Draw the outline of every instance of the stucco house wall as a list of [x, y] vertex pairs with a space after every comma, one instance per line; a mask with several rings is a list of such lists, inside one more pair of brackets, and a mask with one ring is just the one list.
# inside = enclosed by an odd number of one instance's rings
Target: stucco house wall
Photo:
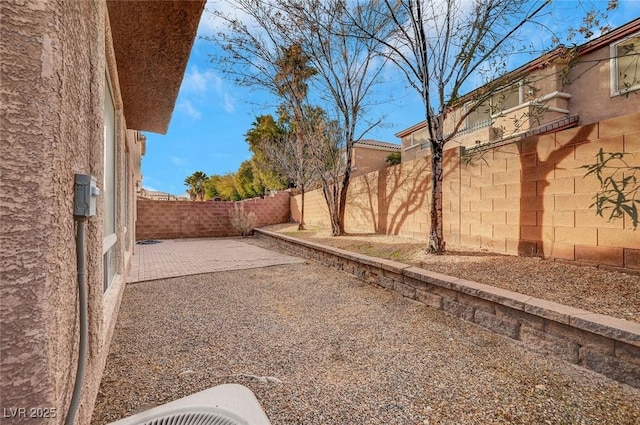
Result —
[[[566, 91], [570, 92], [572, 96], [568, 104], [571, 113], [579, 116], [581, 125], [594, 123], [613, 116], [629, 114], [640, 110], [640, 95], [637, 91], [631, 92], [627, 95], [611, 95], [611, 63], [609, 59], [611, 55], [609, 43], [597, 49], [580, 57], [571, 70]], [[638, 20], [637, 29], [640, 33], [640, 20]]]
[[[613, 93], [616, 55], [611, 46], [628, 39], [637, 39], [640, 34], [640, 17], [578, 48], [575, 52], [559, 48], [528, 63], [483, 87], [494, 92], [493, 99], [485, 105], [479, 107], [474, 114], [484, 113], [483, 122], [471, 125], [469, 118], [462, 124], [453, 140], [446, 145], [447, 150], [460, 146], [471, 147], [501, 141], [531, 131], [538, 131], [549, 125], [553, 131], [568, 127], [564, 120], [571, 119], [571, 126], [591, 124], [614, 117], [626, 115], [640, 110], [640, 98], [637, 94], [640, 87], [636, 79], [632, 90], [622, 94]], [[421, 122], [396, 134], [402, 141], [402, 161], [409, 161], [429, 155], [430, 150], [425, 122]], [[449, 135], [466, 112], [467, 105], [481, 89], [462, 96], [460, 103], [448, 114], [443, 127], [445, 136]], [[502, 108], [499, 103], [504, 102], [504, 87], [518, 87], [519, 104], [514, 107]], [[631, 72], [637, 80], [637, 61]]]
[[[78, 292], [75, 237], [77, 225], [73, 215], [74, 175], [80, 173], [94, 175], [103, 194], [98, 198], [97, 214], [87, 220], [85, 242], [88, 301], [88, 356], [79, 410], [74, 423], [87, 424], [90, 420], [119, 306], [130, 261], [135, 231], [135, 184], [140, 182], [140, 156], [144, 151], [144, 136], [129, 128], [124, 106], [132, 107], [121, 92], [121, 81], [131, 82], [126, 60], [117, 61], [111, 24], [122, 25], [122, 16], [133, 16], [141, 25], [152, 16], [132, 12], [126, 8], [170, 9], [183, 19], [156, 20], [163, 26], [168, 21], [186, 29], [174, 40], [188, 40], [178, 56], [169, 42], [163, 45], [168, 54], [178, 58], [174, 72], [161, 75], [174, 86], [179, 87], [204, 2], [127, 2], [116, 4], [103, 1], [6, 1], [0, 2], [0, 52], [2, 71], [0, 95], [0, 132], [2, 139], [0, 154], [0, 227], [2, 240], [0, 251], [0, 408], [9, 413], [14, 409], [26, 409], [24, 414], [17, 410], [8, 421], [60, 424], [65, 422], [76, 377], [79, 340]], [[107, 77], [110, 81], [116, 121], [115, 154], [116, 242], [113, 249], [116, 275], [110, 286], [103, 290], [105, 82]], [[163, 97], [163, 114], [156, 114], [150, 128], [144, 128], [144, 114], [137, 114], [137, 129], [166, 130], [177, 92]], [[31, 408], [48, 409], [48, 418], [31, 419], [29, 415]], [[141, 54], [130, 62], [155, 65]], [[119, 38], [128, 35], [119, 30]]]
[[[78, 333], [73, 205], [74, 173], [88, 173], [102, 179], [103, 106], [105, 54], [94, 54], [105, 50], [107, 14], [105, 4], [100, 2], [77, 2], [51, 3], [33, 1], [22, 5], [0, 1], [2, 21], [1, 49], [3, 82], [1, 119], [3, 139], [0, 161], [2, 165], [1, 190], [2, 268], [2, 334], [2, 377], [0, 384], [3, 408], [55, 408], [57, 417], [49, 423], [61, 423], [65, 417], [76, 372]], [[88, 371], [97, 371], [104, 360], [108, 329], [103, 318], [104, 312], [115, 310], [122, 284], [112, 286], [111, 307], [103, 302], [101, 275], [92, 271], [102, 269], [102, 210], [97, 217], [88, 221], [86, 237], [88, 297], [91, 301]], [[86, 423], [90, 414], [91, 394], [99, 381], [99, 374], [89, 372], [86, 378], [84, 404], [77, 423]], [[87, 68], [103, 72], [88, 73]]]
[[357, 142], [353, 145], [352, 160], [352, 176], [364, 174], [386, 167], [389, 165], [386, 161], [387, 157], [392, 153], [396, 152], [400, 152], [400, 145], [370, 140], [362, 140]]

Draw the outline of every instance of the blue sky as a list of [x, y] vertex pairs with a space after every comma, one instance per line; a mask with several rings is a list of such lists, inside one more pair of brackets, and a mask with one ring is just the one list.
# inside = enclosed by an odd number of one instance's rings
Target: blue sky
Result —
[[[235, 172], [242, 161], [249, 159], [251, 155], [244, 137], [257, 115], [273, 114], [278, 102], [264, 92], [237, 86], [225, 76], [209, 58], [216, 48], [213, 42], [204, 40], [199, 36], [213, 35], [218, 24], [206, 10], [201, 20], [197, 37], [192, 50], [167, 134], [163, 135], [147, 132], [147, 151], [142, 160], [143, 188], [177, 194], [185, 193], [184, 179], [196, 171], [203, 171], [208, 175]], [[401, 143], [393, 134], [424, 120], [424, 108], [415, 90], [406, 87], [401, 75], [390, 68], [386, 75], [386, 83], [378, 87], [377, 95], [382, 99], [388, 99], [391, 92], [395, 99], [378, 104], [372, 116], [385, 115], [384, 125], [369, 132], [366, 138], [395, 143]], [[618, 26], [640, 16], [640, 0], [620, 0], [620, 7], [609, 16], [609, 24]], [[580, 11], [576, 11], [576, 2], [572, 0], [560, 0], [554, 4], [554, 18], [549, 17], [549, 22], [566, 24], [581, 17]], [[525, 61], [514, 59], [514, 67]], [[219, 7], [222, 3], [218, 0], [214, 4]]]

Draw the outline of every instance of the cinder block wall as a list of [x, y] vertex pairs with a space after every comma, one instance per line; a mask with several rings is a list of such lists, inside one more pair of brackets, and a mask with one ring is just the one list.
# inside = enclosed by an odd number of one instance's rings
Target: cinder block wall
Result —
[[[236, 236], [240, 234], [230, 223], [229, 213], [235, 202], [202, 202], [160, 201], [138, 198], [137, 203], [136, 239], [169, 239]], [[256, 227], [288, 222], [290, 218], [290, 192], [284, 191], [263, 199], [254, 199], [241, 201], [244, 205], [246, 211], [252, 211], [257, 215]]]
[[[640, 113], [629, 115], [555, 133], [531, 138], [491, 149], [468, 164], [461, 160], [458, 148], [445, 151], [443, 191], [443, 218], [445, 238], [448, 245], [486, 249], [491, 251], [521, 255], [538, 255], [546, 257], [621, 268], [640, 269], [640, 230], [634, 231], [629, 217], [609, 221], [607, 216], [600, 218], [590, 206], [601, 185], [595, 176], [584, 177], [586, 171], [582, 166], [596, 162], [596, 155], [601, 148], [606, 152], [623, 152], [628, 166], [640, 166]], [[426, 241], [429, 229], [430, 173], [429, 158], [425, 157], [354, 178], [350, 187], [346, 215], [346, 232], [370, 232], [401, 235]], [[307, 224], [327, 227], [329, 222], [321, 191], [306, 193], [305, 220]], [[300, 196], [295, 196], [291, 203], [293, 219], [299, 219]]]

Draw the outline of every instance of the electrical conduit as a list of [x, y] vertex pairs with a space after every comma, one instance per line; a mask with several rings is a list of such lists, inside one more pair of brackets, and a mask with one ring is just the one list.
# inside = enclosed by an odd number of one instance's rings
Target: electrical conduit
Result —
[[77, 277], [79, 297], [79, 310], [80, 332], [79, 349], [77, 369], [74, 388], [71, 401], [64, 425], [73, 425], [80, 404], [82, 388], [84, 379], [87, 356], [88, 334], [88, 312], [86, 284], [86, 272], [84, 243], [85, 233], [86, 217], [76, 216], [77, 223], [76, 242], [77, 266]]

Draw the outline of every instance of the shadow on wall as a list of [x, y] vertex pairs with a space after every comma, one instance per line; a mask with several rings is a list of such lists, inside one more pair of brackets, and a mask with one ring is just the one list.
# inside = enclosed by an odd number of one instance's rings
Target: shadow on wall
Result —
[[585, 174], [579, 167], [566, 169], [558, 165], [566, 159], [573, 160], [576, 145], [586, 143], [597, 135], [597, 123], [557, 133], [530, 138], [517, 143], [521, 167], [520, 208], [520, 237], [518, 245], [518, 255], [564, 258], [570, 260], [575, 260], [573, 244], [559, 244], [556, 235], [556, 227], [573, 228], [577, 225], [575, 221], [575, 210], [582, 208], [587, 209], [589, 204], [576, 206], [577, 199], [572, 200], [572, 208], [565, 208], [565, 205], [555, 205], [559, 201], [568, 203], [569, 199], [556, 199], [556, 195], [571, 196], [575, 194], [575, 180]]
[[[427, 170], [427, 163], [425, 157], [417, 160], [382, 169], [375, 172], [359, 176], [357, 183], [351, 186], [348, 195], [347, 206], [352, 210], [349, 215], [357, 223], [352, 224], [361, 231], [372, 231], [377, 234], [392, 234], [397, 235], [408, 217], [425, 207], [425, 199], [430, 185]], [[372, 223], [373, 229], [366, 229]]]

